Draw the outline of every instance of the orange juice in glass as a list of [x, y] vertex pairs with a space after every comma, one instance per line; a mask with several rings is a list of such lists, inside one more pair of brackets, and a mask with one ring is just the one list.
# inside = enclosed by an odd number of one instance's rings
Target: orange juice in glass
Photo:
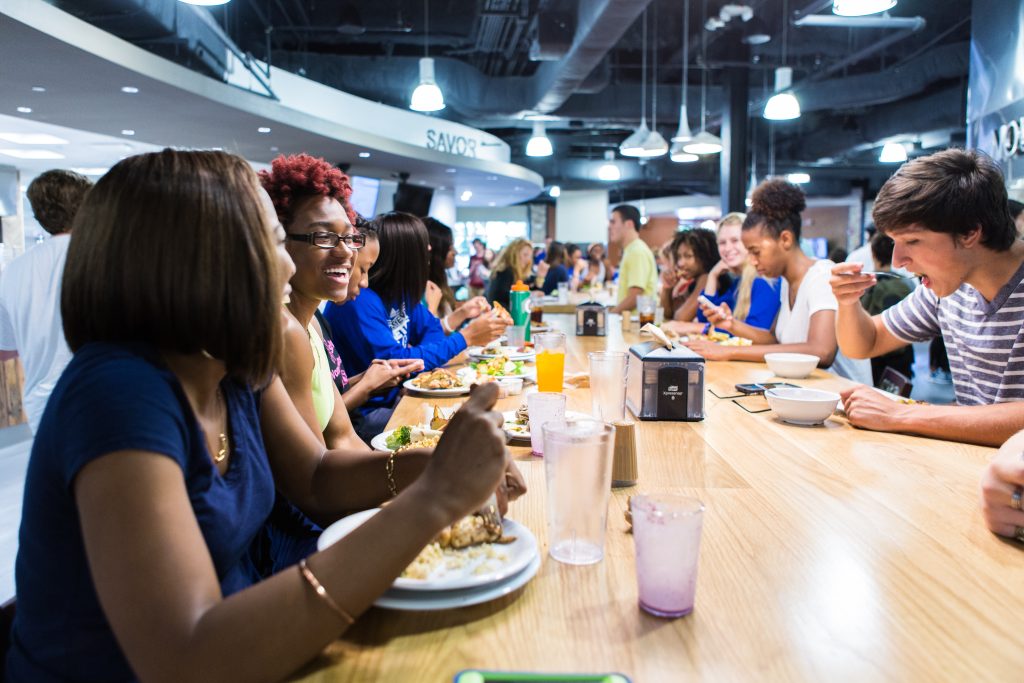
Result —
[[562, 392], [566, 349], [566, 337], [564, 333], [558, 332], [535, 334], [533, 338], [535, 346], [538, 391], [545, 392]]

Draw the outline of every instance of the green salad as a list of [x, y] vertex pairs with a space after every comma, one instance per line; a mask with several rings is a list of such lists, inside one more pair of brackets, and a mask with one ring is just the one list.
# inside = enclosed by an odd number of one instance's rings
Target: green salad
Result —
[[507, 356], [498, 356], [493, 359], [471, 363], [470, 366], [479, 374], [495, 377], [498, 376], [511, 376], [524, 374], [524, 361], [510, 361]]
[[402, 446], [407, 445], [411, 443], [412, 429], [410, 426], [402, 426], [394, 430], [394, 432], [386, 438], [385, 443], [388, 448], [392, 450], [396, 450]]

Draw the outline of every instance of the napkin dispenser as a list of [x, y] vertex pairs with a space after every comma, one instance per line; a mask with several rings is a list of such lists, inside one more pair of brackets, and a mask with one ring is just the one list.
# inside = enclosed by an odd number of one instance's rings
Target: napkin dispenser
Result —
[[603, 305], [592, 302], [588, 302], [576, 306], [576, 336], [606, 336], [607, 316], [607, 310]]
[[639, 420], [680, 421], [696, 421], [704, 419], [704, 380], [705, 362], [703, 357], [688, 348], [682, 347], [669, 349], [656, 342], [646, 342], [629, 347], [629, 351], [634, 360], [629, 362], [627, 376], [627, 405]]

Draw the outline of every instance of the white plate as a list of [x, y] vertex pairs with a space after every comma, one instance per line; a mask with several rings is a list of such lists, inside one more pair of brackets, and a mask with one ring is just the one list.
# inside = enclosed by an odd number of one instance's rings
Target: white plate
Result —
[[552, 327], [549, 325], [541, 323], [535, 325], [531, 324], [531, 335], [534, 333], [543, 333], [551, 331]]
[[[537, 540], [528, 528], [510, 519], [504, 519], [503, 524], [503, 534], [517, 537], [514, 542], [505, 545], [493, 544], [494, 550], [505, 555], [505, 559], [501, 561], [494, 559], [469, 562], [463, 567], [449, 569], [443, 566], [435, 570], [429, 579], [397, 578], [392, 587], [404, 593], [443, 592], [478, 588], [501, 582], [525, 569], [539, 553]], [[329, 526], [318, 539], [318, 549], [322, 550], [344, 537], [380, 510], [376, 508], [357, 513], [344, 518]], [[476, 573], [477, 569], [488, 561], [491, 565], [489, 570]]]
[[420, 592], [396, 590], [390, 590], [375, 601], [374, 605], [382, 608], [407, 611], [430, 611], [452, 609], [484, 603], [507, 595], [529, 582], [537, 573], [543, 561], [539, 552], [522, 571], [502, 581], [485, 586], [460, 590], [432, 592]]
[[432, 396], [455, 396], [467, 394], [471, 390], [468, 386], [445, 389], [432, 389], [420, 388], [413, 383], [416, 378], [412, 378], [405, 381], [402, 385], [406, 388], [417, 393]]
[[[531, 440], [531, 435], [528, 425], [522, 425], [514, 424], [516, 420], [516, 411], [506, 411], [502, 413], [504, 420], [503, 429], [510, 439], [519, 440]], [[567, 420], [591, 419], [591, 416], [577, 411], [567, 411], [566, 416]], [[513, 425], [512, 429], [508, 425]]]
[[[371, 440], [370, 445], [373, 450], [391, 453], [394, 449], [388, 448], [386, 444], [387, 438], [393, 434], [397, 429], [391, 429], [376, 435]], [[426, 429], [421, 424], [420, 428]]]
[[495, 347], [485, 347], [475, 346], [467, 348], [467, 353], [470, 358], [489, 360], [501, 355], [507, 356], [510, 361], [518, 361], [533, 360], [536, 354], [532, 351], [525, 352], [516, 350], [520, 347], [509, 347], [505, 346]]

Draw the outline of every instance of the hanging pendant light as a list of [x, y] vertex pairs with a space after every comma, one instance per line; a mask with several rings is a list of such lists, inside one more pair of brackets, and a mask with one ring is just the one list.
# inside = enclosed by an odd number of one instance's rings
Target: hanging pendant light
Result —
[[837, 15], [846, 16], [864, 16], [883, 12], [892, 8], [897, 4], [897, 0], [833, 0], [833, 13]]
[[532, 135], [527, 144], [525, 152], [528, 157], [546, 157], [553, 155], [553, 147], [551, 142], [546, 133], [543, 121], [534, 121]]
[[792, 93], [788, 92], [792, 79], [792, 68], [783, 66], [775, 69], [775, 94], [769, 99], [764, 108], [763, 117], [769, 120], [792, 120], [800, 117], [801, 113], [799, 102]]
[[706, 102], [707, 80], [707, 66], [706, 55], [707, 47], [706, 34], [702, 38], [702, 59], [703, 63], [702, 78], [701, 111], [701, 130], [690, 141], [683, 144], [683, 152], [691, 154], [702, 155], [716, 154], [722, 152], [722, 139], [706, 131]]
[[637, 129], [620, 144], [619, 152], [624, 156], [637, 158], [646, 156], [645, 144], [650, 134], [646, 121], [646, 101], [647, 37], [646, 9], [642, 16], [642, 66], [641, 89], [641, 120]]
[[599, 180], [610, 182], [621, 180], [621, 172], [617, 164], [614, 163], [615, 156], [612, 150], [605, 151], [605, 163], [599, 167], [597, 174]]
[[669, 144], [657, 129], [657, 101], [658, 87], [657, 70], [658, 66], [657, 47], [658, 8], [655, 3], [653, 20], [654, 26], [654, 38], [651, 49], [652, 63], [652, 99], [651, 130], [642, 145], [643, 149], [642, 158], [656, 158], [666, 155], [669, 151]]
[[697, 161], [696, 157], [683, 151], [683, 143], [689, 142], [693, 138], [688, 121], [687, 102], [689, 47], [689, 0], [685, 0], [683, 12], [683, 58], [681, 91], [682, 95], [680, 108], [679, 123], [676, 133], [671, 139], [673, 144], [670, 150], [670, 158], [673, 162], [682, 163]]
[[908, 158], [906, 148], [901, 144], [897, 142], [889, 142], [884, 145], [879, 158], [879, 162], [884, 163], [901, 163], [906, 162]]
[[443, 95], [435, 80], [434, 60], [428, 56], [429, 33], [429, 9], [428, 0], [424, 0], [424, 57], [419, 60], [419, 83], [412, 94], [410, 102], [410, 109], [421, 112], [431, 112], [443, 110], [445, 106]]

